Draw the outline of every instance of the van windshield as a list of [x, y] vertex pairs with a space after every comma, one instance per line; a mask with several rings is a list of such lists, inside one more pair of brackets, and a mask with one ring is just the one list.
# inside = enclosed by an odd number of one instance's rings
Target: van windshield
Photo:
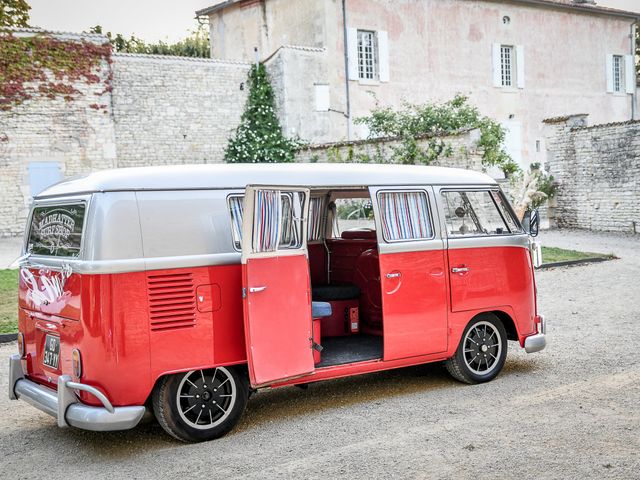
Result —
[[84, 202], [71, 204], [44, 206], [38, 206], [33, 209], [27, 245], [27, 252], [36, 255], [77, 258], [80, 253], [82, 235], [86, 206]]

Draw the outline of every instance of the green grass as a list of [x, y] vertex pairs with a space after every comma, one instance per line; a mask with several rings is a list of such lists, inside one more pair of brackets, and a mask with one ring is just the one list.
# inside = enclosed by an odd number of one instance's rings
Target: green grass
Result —
[[18, 297], [18, 270], [0, 270], [0, 334], [5, 333], [12, 333], [17, 332], [17, 323], [18, 309], [17, 305]]
[[542, 260], [543, 264], [567, 261], [581, 260], [589, 258], [614, 258], [614, 256], [610, 255], [588, 252], [583, 252], [552, 247], [548, 247], [542, 246]]

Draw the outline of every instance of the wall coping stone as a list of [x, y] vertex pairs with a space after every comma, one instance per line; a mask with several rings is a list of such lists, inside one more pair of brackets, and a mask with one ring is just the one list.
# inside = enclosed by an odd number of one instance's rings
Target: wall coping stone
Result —
[[171, 55], [148, 54], [140, 53], [134, 53], [114, 52], [112, 56], [116, 58], [120, 57], [143, 60], [160, 60], [169, 62], [170, 61], [188, 62], [209, 63], [220, 65], [242, 66], [249, 67], [251, 63], [235, 61], [231, 61], [209, 58], [191, 57]]
[[[369, 144], [375, 144], [393, 142], [401, 140], [401, 137], [379, 137], [356, 140], [324, 143], [320, 144], [310, 144], [301, 146], [298, 150], [300, 151], [307, 150], [319, 150], [333, 148], [340, 148], [350, 146], [357, 146]], [[416, 140], [423, 140], [433, 138], [443, 138], [459, 136], [472, 131], [477, 130], [477, 128], [468, 128], [466, 129], [461, 129], [454, 132], [442, 132], [415, 136]]]

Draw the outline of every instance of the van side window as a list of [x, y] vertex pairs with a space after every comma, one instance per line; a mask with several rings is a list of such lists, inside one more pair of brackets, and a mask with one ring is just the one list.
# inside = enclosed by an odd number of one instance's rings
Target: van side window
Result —
[[409, 240], [429, 239], [433, 237], [433, 229], [431, 223], [426, 193], [422, 191], [414, 191], [410, 192], [379, 192], [378, 201], [380, 210], [382, 231], [385, 241], [389, 242]]
[[375, 224], [371, 199], [368, 197], [338, 198], [332, 203], [336, 206], [333, 218], [332, 235], [333, 238], [340, 238], [343, 232], [347, 230], [358, 229], [364, 229], [375, 230]]
[[502, 235], [512, 233], [499, 210], [490, 191], [446, 191], [442, 193], [444, 199], [445, 215], [448, 236], [452, 237], [461, 236], [471, 236]]
[[[260, 209], [261, 215], [257, 218], [255, 228], [260, 228], [260, 247], [254, 251], [274, 251], [278, 232], [274, 227], [279, 221], [281, 228], [278, 248], [299, 248], [301, 244], [300, 240], [302, 208], [304, 201], [304, 195], [300, 193], [285, 193], [273, 191], [261, 191], [256, 199], [256, 208]], [[241, 250], [244, 195], [232, 195], [227, 198], [231, 219], [231, 226], [233, 243], [236, 250]], [[277, 204], [279, 198], [280, 204], [279, 210]]]
[[244, 197], [243, 195], [234, 195], [228, 197], [228, 202], [231, 218], [232, 236], [234, 247], [237, 251], [241, 251], [242, 231], [243, 207]]

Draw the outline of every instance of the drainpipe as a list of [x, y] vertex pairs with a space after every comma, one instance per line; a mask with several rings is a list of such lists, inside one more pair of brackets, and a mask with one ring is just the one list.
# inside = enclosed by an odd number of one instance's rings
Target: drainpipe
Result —
[[[637, 70], [638, 69], [634, 68], [634, 81], [632, 97], [631, 102], [631, 120], [635, 120], [637, 115], [637, 89], [638, 91], [637, 82]], [[636, 47], [635, 49], [636, 41], [636, 32], [638, 20], [637, 18], [630, 26], [630, 40], [631, 54], [634, 59], [636, 58]], [[634, 63], [633, 61], [635, 68], [635, 60]]]
[[350, 95], [349, 78], [349, 60], [348, 56], [347, 33], [347, 23], [346, 0], [342, 0], [343, 29], [343, 38], [344, 60], [345, 86], [346, 103], [345, 114], [347, 121], [347, 140], [351, 140], [352, 136], [351, 127]]

